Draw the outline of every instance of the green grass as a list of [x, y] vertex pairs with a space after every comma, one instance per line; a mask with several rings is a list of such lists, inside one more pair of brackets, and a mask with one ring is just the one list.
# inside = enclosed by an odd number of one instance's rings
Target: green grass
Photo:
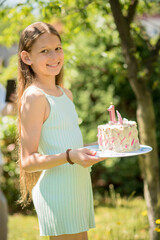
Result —
[[[113, 200], [107, 198], [103, 206], [98, 206], [95, 208], [95, 212], [96, 228], [89, 231], [89, 240], [137, 240], [149, 240], [148, 224], [146, 208], [145, 201], [141, 198], [135, 198], [128, 200], [120, 198], [116, 198], [116, 200], [113, 205]], [[40, 237], [39, 232], [38, 221], [36, 216], [24, 216], [20, 214], [16, 214], [9, 217], [9, 233], [8, 240], [48, 240], [48, 237]], [[95, 206], [97, 203], [95, 200]]]

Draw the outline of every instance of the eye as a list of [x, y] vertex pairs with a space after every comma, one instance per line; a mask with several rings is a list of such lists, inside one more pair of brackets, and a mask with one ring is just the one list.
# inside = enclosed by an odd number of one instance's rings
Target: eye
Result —
[[58, 50], [62, 50], [62, 47], [57, 47], [55, 50], [57, 51]]
[[45, 49], [40, 52], [42, 53], [48, 53], [48, 51], [49, 50]]

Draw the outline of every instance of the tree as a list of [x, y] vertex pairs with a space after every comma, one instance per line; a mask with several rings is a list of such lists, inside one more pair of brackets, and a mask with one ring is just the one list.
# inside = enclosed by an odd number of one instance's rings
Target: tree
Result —
[[[150, 240], [158, 240], [159, 236], [155, 229], [155, 221], [160, 215], [160, 204], [159, 206], [160, 192], [159, 165], [157, 144], [156, 131], [156, 125], [154, 108], [150, 86], [153, 82], [152, 78], [155, 73], [155, 66], [159, 61], [160, 39], [158, 38], [156, 43], [152, 44], [144, 34], [138, 36], [145, 46], [145, 53], [147, 53], [145, 57], [141, 56], [142, 52], [138, 50], [138, 45], [135, 39], [138, 35], [138, 31], [135, 31], [134, 23], [134, 19], [139, 1], [137, 0], [129, 1], [109, 0], [110, 8], [106, 2], [105, 3], [99, 0], [95, 1], [85, 1], [77, 0], [69, 6], [65, 6], [66, 1], [63, 1], [63, 11], [68, 15], [74, 11], [74, 15], [78, 11], [78, 19], [83, 27], [92, 31], [94, 30], [90, 21], [89, 12], [90, 6], [94, 4], [101, 14], [107, 14], [111, 11], [113, 15], [115, 24], [118, 32], [122, 48], [122, 51], [127, 68], [128, 78], [129, 83], [135, 95], [137, 104], [137, 118], [139, 129], [141, 143], [152, 146], [154, 150], [150, 153], [141, 157], [140, 158], [140, 166], [144, 182], [144, 193], [148, 209], [148, 216], [150, 228]], [[143, 7], [147, 5], [150, 9], [150, 2], [144, 1], [141, 8], [141, 13], [143, 13]], [[107, 35], [106, 38], [104, 36], [104, 43], [106, 43], [106, 50], [107, 48]], [[73, 26], [77, 28], [77, 23], [73, 22]], [[58, 0], [57, 3], [61, 3]], [[107, 22], [103, 23], [107, 25]]]
[[[160, 195], [159, 165], [157, 143], [155, 113], [153, 101], [156, 96], [152, 96], [153, 86], [157, 86], [157, 79], [160, 75], [159, 67], [160, 59], [159, 53], [160, 45], [160, 38], [150, 40], [136, 19], [137, 13], [143, 14], [146, 6], [149, 13], [151, 8], [155, 9], [159, 7], [158, 3], [150, 1], [126, 0], [112, 0], [108, 1], [96, 0], [94, 1], [88, 0], [62, 0], [64, 1], [57, 0], [53, 2], [41, 0], [37, 1], [32, 0], [27, 2], [32, 5], [37, 2], [42, 19], [51, 19], [56, 15], [63, 23], [67, 22], [67, 28], [66, 32], [68, 39], [68, 46], [75, 37], [74, 34], [78, 34], [84, 31], [83, 39], [85, 39], [85, 34], [87, 33], [86, 37], [91, 37], [92, 34], [95, 38], [95, 42], [89, 42], [95, 48], [100, 42], [102, 46], [103, 57], [114, 49], [116, 57], [115, 57], [111, 68], [108, 67], [110, 57], [103, 58], [99, 58], [95, 55], [92, 56], [92, 61], [90, 62], [83, 58], [70, 58], [68, 63], [74, 63], [79, 71], [85, 71], [90, 74], [89, 69], [94, 68], [94, 72], [96, 79], [100, 78], [102, 81], [94, 83], [94, 87], [99, 87], [106, 90], [112, 79], [118, 84], [121, 80], [117, 75], [123, 75], [125, 83], [125, 94], [130, 85], [135, 95], [137, 107], [137, 118], [139, 129], [141, 144], [149, 145], [153, 147], [153, 151], [149, 154], [145, 155], [140, 158], [140, 166], [144, 181], [144, 193], [148, 209], [148, 216], [150, 227], [150, 240], [156, 240], [159, 238], [158, 234], [155, 230], [155, 220], [160, 217], [160, 207], [158, 202]], [[94, 105], [100, 100], [93, 88], [89, 87], [92, 92], [89, 91], [89, 101]], [[95, 115], [94, 120], [99, 121], [103, 119], [99, 109]], [[85, 97], [82, 102], [84, 112], [87, 112], [89, 108], [85, 107], [87, 101]], [[116, 75], [113, 71], [116, 63], [119, 69], [117, 70]], [[97, 64], [93, 61], [94, 56], [98, 60]], [[115, 24], [114, 26], [111, 17], [112, 12]], [[82, 85], [78, 85], [79, 89], [83, 89], [83, 82]], [[12, 18], [12, 25], [17, 21]], [[119, 91], [120, 98], [123, 98], [121, 91]], [[83, 59], [85, 64], [77, 60]], [[74, 56], [70, 52], [69, 57]], [[122, 59], [121, 49], [124, 57]], [[71, 48], [68, 47], [68, 53]], [[85, 119], [86, 115], [81, 117]], [[91, 81], [87, 83], [91, 85]], [[84, 122], [89, 125], [89, 122]], [[97, 25], [103, 26], [102, 28]], [[119, 32], [119, 38], [117, 34]]]
[[132, 36], [131, 30], [131, 25], [133, 21], [138, 3], [138, 0], [131, 1], [128, 10], [127, 17], [122, 12], [122, 6], [119, 0], [110, 1], [111, 8], [116, 25], [120, 36], [123, 54], [127, 65], [128, 77], [129, 82], [136, 96], [137, 102], [137, 118], [139, 127], [141, 143], [152, 146], [154, 151], [140, 158], [140, 162], [141, 170], [143, 175], [144, 183], [144, 193], [147, 205], [148, 211], [148, 216], [150, 227], [150, 240], [158, 240], [159, 238], [158, 234], [155, 230], [155, 222], [156, 218], [158, 218], [160, 210], [159, 200], [160, 198], [160, 188], [159, 169], [158, 152], [157, 148], [156, 131], [156, 125], [155, 116], [152, 98], [149, 87], [150, 78], [153, 72], [154, 64], [159, 56], [160, 44], [160, 37], [154, 46], [152, 46], [151, 50], [147, 49], [149, 53], [147, 59], [141, 59], [142, 63], [139, 65], [146, 65], [147, 74], [142, 77], [138, 76], [139, 68], [138, 70], [139, 61], [136, 57], [136, 46]]

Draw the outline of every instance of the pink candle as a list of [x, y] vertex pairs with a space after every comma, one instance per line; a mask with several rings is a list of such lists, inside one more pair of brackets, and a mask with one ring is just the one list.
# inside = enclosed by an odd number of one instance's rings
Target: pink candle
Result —
[[116, 111], [118, 118], [118, 122], [121, 124], [123, 124], [123, 121], [121, 115], [118, 111], [117, 109]]
[[110, 121], [117, 122], [115, 118], [115, 112], [114, 105], [111, 105], [107, 110], [109, 111], [110, 117]]

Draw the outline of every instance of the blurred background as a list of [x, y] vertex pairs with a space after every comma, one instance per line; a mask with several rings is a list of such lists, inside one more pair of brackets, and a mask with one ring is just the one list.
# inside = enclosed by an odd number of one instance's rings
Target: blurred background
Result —
[[[97, 125], [108, 123], [109, 117], [107, 109], [111, 103], [115, 105], [116, 110], [120, 112], [123, 118], [137, 121], [140, 134], [140, 142], [153, 147], [153, 155], [147, 155], [140, 159], [136, 156], [128, 158], [112, 158], [92, 166], [92, 178], [97, 228], [89, 233], [89, 239], [113, 239], [117, 240], [138, 239], [149, 239], [156, 240], [160, 239], [159, 226], [157, 221], [160, 217], [157, 209], [149, 214], [149, 206], [143, 186], [148, 186], [149, 192], [155, 199], [150, 206], [158, 206], [159, 187], [154, 190], [152, 186], [159, 186], [160, 127], [160, 58], [159, 54], [160, 44], [160, 1], [137, 1], [121, 0], [109, 1], [97, 0], [93, 1], [89, 0], [26, 0], [22, 1], [0, 0], [0, 83], [6, 88], [8, 79], [17, 79], [17, 53], [19, 37], [22, 30], [30, 24], [36, 21], [43, 21], [53, 24], [61, 35], [65, 58], [64, 86], [72, 91], [74, 101], [79, 118], [79, 123], [85, 144], [97, 141]], [[16, 202], [19, 198], [19, 175], [17, 147], [17, 115], [11, 116], [7, 115], [0, 118], [0, 144], [3, 157], [3, 174], [1, 178], [1, 188], [8, 202], [9, 221], [8, 226], [8, 240], [39, 239], [38, 225], [33, 204], [24, 209]], [[151, 131], [146, 130], [146, 134], [142, 133], [146, 129], [141, 122], [147, 123]], [[14, 231], [16, 225], [22, 226], [19, 233]], [[130, 65], [134, 67], [134, 63], [136, 67], [131, 77]], [[151, 181], [149, 182], [146, 169], [150, 170]], [[147, 219], [147, 214], [152, 217], [153, 224]], [[119, 15], [119, 24], [115, 17]], [[120, 27], [121, 18], [124, 22]], [[113, 2], [117, 4], [115, 9]], [[137, 82], [141, 84], [133, 86]]]

